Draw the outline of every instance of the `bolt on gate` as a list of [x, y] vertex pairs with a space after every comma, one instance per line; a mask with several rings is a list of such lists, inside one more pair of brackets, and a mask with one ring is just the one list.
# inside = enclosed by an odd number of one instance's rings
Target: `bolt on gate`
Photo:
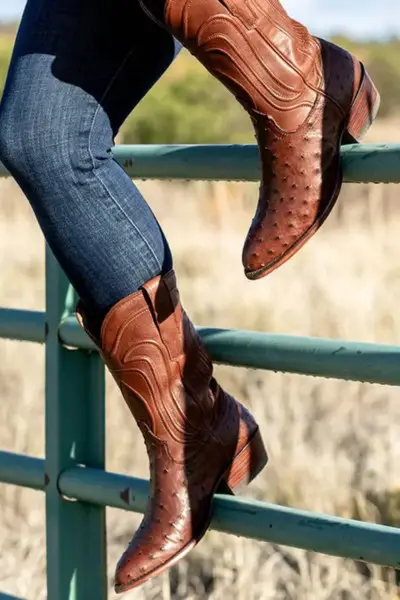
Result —
[[[53, 600], [107, 600], [105, 505], [141, 513], [145, 510], [149, 482], [105, 471], [105, 408], [104, 367], [92, 343], [74, 319], [75, 294], [48, 248], [46, 252], [46, 312], [0, 309], [0, 338], [42, 343], [46, 346], [45, 420], [46, 458], [42, 459], [0, 451], [0, 482], [34, 489], [46, 493], [47, 569], [48, 599]], [[214, 361], [229, 365], [400, 386], [400, 346], [383, 345], [245, 331], [203, 328], [199, 331]], [[255, 539], [393, 567], [400, 567], [400, 529], [323, 515], [245, 499], [216, 495], [211, 527], [216, 530]], [[112, 154], [130, 176], [137, 178], [259, 181], [258, 148], [254, 145], [151, 146], [116, 146]], [[342, 157], [345, 181], [356, 183], [373, 182], [400, 183], [400, 145], [346, 145]], [[6, 176], [8, 172], [0, 165], [0, 176]], [[15, 600], [1, 593], [0, 600]]]

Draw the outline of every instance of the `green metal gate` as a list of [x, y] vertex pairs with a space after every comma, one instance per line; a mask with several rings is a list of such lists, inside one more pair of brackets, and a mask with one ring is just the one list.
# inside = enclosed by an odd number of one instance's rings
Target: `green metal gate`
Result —
[[[47, 567], [48, 599], [53, 600], [105, 600], [107, 596], [105, 506], [140, 512], [144, 512], [148, 491], [148, 481], [105, 472], [104, 368], [94, 346], [78, 325], [73, 315], [75, 296], [48, 248], [46, 254], [46, 313], [0, 308], [0, 337], [46, 344], [46, 460], [0, 451], [0, 481], [46, 492]], [[400, 346], [381, 345], [325, 339], [296, 337], [255, 332], [198, 328], [214, 362], [239, 366], [393, 385], [400, 385]], [[213, 529], [251, 538], [394, 567], [400, 567], [400, 529], [344, 519], [234, 497], [216, 496], [212, 524]], [[122, 146], [114, 148], [114, 156], [132, 177], [161, 179], [258, 180], [260, 175], [256, 145], [211, 146]], [[346, 182], [400, 182], [400, 145], [362, 145], [343, 148], [343, 167]], [[8, 175], [0, 163], [0, 176]], [[0, 600], [13, 600], [8, 596], [0, 594]]]

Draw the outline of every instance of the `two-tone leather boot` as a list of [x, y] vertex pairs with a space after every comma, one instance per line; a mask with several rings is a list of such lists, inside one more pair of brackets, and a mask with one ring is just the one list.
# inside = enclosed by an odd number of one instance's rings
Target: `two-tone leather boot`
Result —
[[312, 36], [304, 26], [290, 18], [278, 0], [138, 0], [148, 15], [170, 31], [206, 68], [230, 90], [248, 113], [254, 126], [260, 154], [262, 175], [258, 205], [244, 245], [242, 259], [246, 276], [250, 279], [257, 279], [271, 272], [293, 256], [318, 229], [330, 213], [338, 197], [342, 182], [340, 144], [359, 141], [373, 122], [379, 107], [379, 95], [364, 66], [353, 56], [336, 45]]
[[98, 341], [91, 332], [90, 318], [79, 305], [77, 311], [78, 320], [99, 347], [101, 356], [120, 388], [124, 398], [144, 437], [150, 463], [150, 497], [143, 521], [117, 566], [115, 581], [116, 591], [121, 592], [140, 585], [174, 564], [195, 546], [204, 535], [210, 524], [213, 494], [218, 490], [234, 493], [238, 486], [249, 483], [267, 463], [267, 456], [257, 424], [249, 412], [219, 386], [214, 378], [211, 360], [199, 336], [180, 303], [174, 272], [170, 271], [167, 275], [153, 279], [136, 292], [117, 303], [104, 318]]

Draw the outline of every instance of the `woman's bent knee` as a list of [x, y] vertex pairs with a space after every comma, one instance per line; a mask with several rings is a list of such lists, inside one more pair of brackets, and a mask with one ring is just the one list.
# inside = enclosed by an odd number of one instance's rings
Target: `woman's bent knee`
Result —
[[32, 56], [23, 56], [11, 67], [3, 97], [0, 106], [0, 159], [14, 176], [18, 175], [23, 178], [39, 177], [45, 180], [60, 176], [66, 178], [76, 170], [90, 168], [92, 161], [89, 149], [90, 130], [97, 105], [83, 90], [56, 79], [51, 71], [52, 57]]
[[54, 174], [62, 167], [66, 167], [71, 162], [71, 158], [65, 150], [65, 144], [68, 139], [69, 131], [56, 119], [49, 118], [46, 106], [38, 103], [32, 105], [28, 99], [18, 101], [15, 105], [9, 96], [0, 108], [0, 158], [13, 176], [28, 177], [33, 176], [38, 177]]

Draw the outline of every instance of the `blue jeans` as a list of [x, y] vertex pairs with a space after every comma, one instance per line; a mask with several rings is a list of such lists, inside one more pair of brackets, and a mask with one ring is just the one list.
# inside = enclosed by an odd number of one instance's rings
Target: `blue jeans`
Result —
[[171, 269], [172, 259], [168, 244], [151, 210], [131, 180], [111, 156], [114, 137], [128, 115], [172, 62], [179, 49], [172, 36], [157, 26], [143, 13], [134, 0], [28, 0], [17, 37], [0, 110], [0, 157], [27, 196], [50, 248], [86, 306], [101, 318], [115, 302], [135, 291], [148, 280]]

